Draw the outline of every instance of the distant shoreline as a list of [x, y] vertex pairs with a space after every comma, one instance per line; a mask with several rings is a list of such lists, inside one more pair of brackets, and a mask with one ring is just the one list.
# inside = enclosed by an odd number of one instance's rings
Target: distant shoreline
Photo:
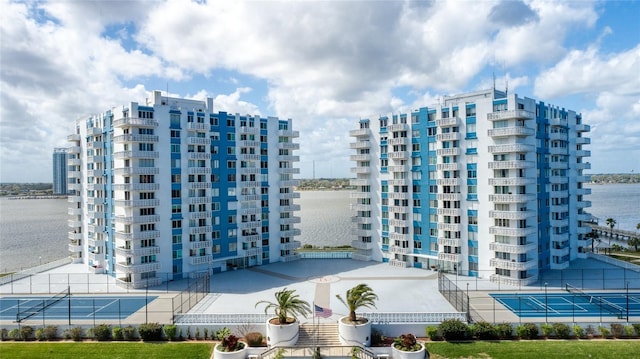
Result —
[[36, 195], [32, 196], [3, 196], [0, 198], [6, 198], [10, 200], [16, 200], [35, 199], [66, 199], [69, 197], [66, 195], [51, 195], [39, 196]]

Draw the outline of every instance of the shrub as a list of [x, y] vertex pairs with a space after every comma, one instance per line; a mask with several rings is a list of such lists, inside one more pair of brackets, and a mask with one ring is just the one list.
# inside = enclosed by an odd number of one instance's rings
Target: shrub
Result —
[[598, 329], [602, 337], [605, 338], [609, 337], [610, 333], [609, 329], [603, 326], [599, 326]]
[[45, 339], [50, 341], [52, 340], [56, 340], [58, 337], [58, 327], [56, 326], [48, 326], [44, 328], [44, 333]]
[[635, 333], [638, 336], [640, 336], [640, 323], [635, 323], [633, 324], [632, 325], [633, 329], [634, 327]]
[[143, 341], [158, 341], [162, 340], [162, 326], [158, 323], [148, 323], [144, 324], [140, 324], [138, 328], [138, 332], [140, 336]]
[[453, 340], [463, 340], [467, 339], [469, 334], [468, 325], [458, 319], [448, 319], [443, 321], [442, 321], [438, 327], [440, 332], [444, 338], [444, 339], [448, 341]]
[[534, 323], [524, 323], [526, 324], [519, 325], [517, 326], [516, 331], [517, 335], [522, 339], [536, 339], [538, 336], [538, 326]]
[[137, 339], [136, 338], [136, 328], [130, 325], [124, 328], [123, 329], [123, 334], [124, 340], [128, 340], [128, 341]]
[[585, 332], [588, 337], [591, 336], [595, 335], [596, 332], [593, 326], [592, 325], [588, 325], [586, 329], [585, 328]]
[[66, 337], [73, 340], [74, 341], [82, 341], [83, 335], [83, 329], [80, 327], [75, 327], [68, 329], [68, 330], [65, 336]]
[[581, 338], [584, 337], [584, 329], [579, 325], [577, 324], [573, 326], [573, 331], [574, 333], [577, 338]]
[[98, 341], [109, 341], [111, 338], [111, 328], [109, 325], [105, 324], [100, 324], [93, 328], [93, 334], [94, 338]]
[[403, 334], [398, 337], [394, 339], [394, 343], [393, 344], [396, 349], [403, 351], [412, 352], [418, 351], [423, 348], [417, 341], [413, 334]]
[[499, 338], [504, 339], [511, 339], [513, 336], [513, 326], [509, 323], [503, 322], [505, 323], [498, 324], [495, 326], [496, 332]]
[[44, 333], [44, 329], [42, 328], [37, 328], [35, 332], [35, 336], [36, 340], [40, 341], [44, 341], [45, 339]]
[[33, 337], [34, 331], [32, 327], [30, 326], [22, 326], [20, 329], [20, 335], [21, 339], [27, 341], [27, 340], [31, 340]]
[[176, 325], [165, 325], [163, 328], [164, 333], [167, 339], [171, 341], [175, 340], [176, 339], [177, 327]]
[[547, 323], [543, 323], [542, 325], [541, 323], [541, 328], [543, 336], [548, 338], [549, 337], [553, 334], [553, 327], [551, 324]]
[[553, 326], [553, 330], [556, 336], [563, 339], [566, 339], [570, 337], [570, 329], [568, 325], [564, 323], [554, 323]]
[[261, 333], [257, 332], [250, 332], [245, 334], [245, 338], [247, 342], [250, 347], [257, 347], [262, 346], [264, 337]]
[[195, 337], [196, 340], [199, 340], [200, 338], [200, 332], [199, 328], [196, 328]]
[[634, 330], [633, 326], [629, 325], [624, 326], [625, 336], [630, 337], [634, 336]]
[[438, 328], [435, 326], [428, 326], [426, 329], [426, 334], [429, 338], [432, 341], [436, 341], [441, 339], [440, 334], [439, 336]]
[[622, 324], [616, 323], [612, 323], [610, 326], [611, 330], [611, 334], [612, 334], [614, 338], [619, 338], [625, 335], [624, 327]]
[[191, 334], [190, 327], [187, 327], [186, 338], [187, 340], [191, 339]]
[[492, 340], [497, 339], [498, 336], [494, 326], [490, 323], [486, 322], [478, 322], [473, 325], [473, 334], [477, 339], [484, 340]]
[[[216, 339], [221, 340], [222, 340], [228, 336], [231, 335], [231, 331], [229, 328], [225, 327], [223, 327], [215, 332], [215, 335]], [[189, 337], [189, 329], [188, 327], [187, 334]]]
[[8, 333], [9, 333], [7, 329], [6, 328], [2, 328], [1, 330], [0, 328], [0, 340], [4, 341], [8, 339]]
[[13, 329], [11, 329], [8, 334], [11, 339], [16, 340], [20, 340], [20, 333], [19, 329], [15, 328]]
[[208, 338], [208, 328], [204, 328], [204, 339], [207, 340]]
[[239, 343], [239, 338], [234, 335], [227, 335], [229, 336], [225, 337], [217, 347], [219, 351], [228, 352], [232, 352], [240, 350], [244, 348], [244, 344], [240, 342]]
[[112, 336], [113, 340], [121, 341], [124, 340], [123, 329], [120, 327], [114, 327], [112, 330]]

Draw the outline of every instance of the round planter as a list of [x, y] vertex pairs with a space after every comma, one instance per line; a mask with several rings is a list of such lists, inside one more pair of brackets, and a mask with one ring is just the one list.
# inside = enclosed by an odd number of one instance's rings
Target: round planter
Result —
[[241, 342], [244, 346], [243, 349], [237, 351], [231, 352], [219, 351], [218, 348], [221, 344], [216, 344], [214, 350], [214, 354], [213, 358], [216, 359], [244, 359], [246, 358], [246, 354], [247, 348], [248, 347], [247, 343]]
[[350, 322], [348, 315], [339, 319], [338, 323], [339, 339], [343, 345], [356, 346], [371, 346], [371, 322], [365, 318], [358, 318], [358, 320], [363, 322], [354, 323]]
[[[296, 344], [298, 340], [299, 326], [299, 321], [295, 320], [293, 322], [285, 324], [281, 324], [277, 323], [277, 318], [272, 318], [266, 321], [266, 326], [267, 344], [269, 347], [276, 346], [292, 346]], [[276, 324], [270, 322], [275, 319]]]
[[428, 359], [428, 355], [426, 352], [425, 348], [424, 343], [418, 343], [421, 345], [421, 349], [417, 351], [412, 352], [408, 351], [405, 351], [398, 349], [393, 345], [392, 346], [392, 358], [395, 359], [424, 359], [426, 356]]

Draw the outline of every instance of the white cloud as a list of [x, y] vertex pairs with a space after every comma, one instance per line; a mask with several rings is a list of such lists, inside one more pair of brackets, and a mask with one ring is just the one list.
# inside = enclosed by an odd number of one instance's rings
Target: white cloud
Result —
[[[536, 93], [544, 97], [566, 93], [588, 94], [598, 106], [584, 106], [597, 125], [603, 122], [611, 102], [606, 96], [628, 99], [638, 89], [631, 79], [625, 82], [612, 69], [637, 70], [637, 51], [610, 57], [593, 49], [568, 51], [565, 44], [569, 35], [597, 25], [598, 16], [593, 2], [499, 1], [377, 2], [345, 1], [323, 2], [189, 2], [172, 0], [164, 2], [128, 1], [124, 12], [122, 2], [101, 2], [1, 3], [2, 99], [0, 145], [3, 178], [20, 164], [6, 158], [8, 154], [29, 153], [21, 162], [37, 164], [32, 167], [49, 167], [51, 147], [62, 145], [76, 117], [95, 112], [129, 101], [148, 97], [148, 88], [172, 80], [181, 92], [171, 95], [202, 98], [213, 97], [216, 110], [293, 118], [300, 132], [303, 177], [312, 175], [307, 171], [309, 159], [341, 164], [330, 167], [348, 177], [348, 130], [354, 127], [358, 118], [412, 109], [436, 103], [439, 96], [490, 86], [489, 72], [498, 66], [509, 80], [510, 91], [530, 87], [530, 79], [535, 79]], [[577, 80], [561, 89], [555, 88], [554, 76], [584, 76]], [[534, 69], [552, 67], [536, 79]], [[629, 112], [640, 107], [637, 101], [630, 101]], [[48, 181], [49, 173], [42, 172], [41, 178]], [[206, 77], [209, 83], [192, 81]], [[591, 93], [580, 89], [592, 87]], [[221, 83], [225, 90], [214, 87]], [[217, 79], [213, 74], [224, 73]]]

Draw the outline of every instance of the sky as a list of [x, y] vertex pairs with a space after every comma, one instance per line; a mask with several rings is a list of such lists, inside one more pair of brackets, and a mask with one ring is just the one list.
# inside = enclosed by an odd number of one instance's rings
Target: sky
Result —
[[640, 173], [640, 1], [515, 1], [245, 1], [35, 1], [19, 2], [0, 0], [0, 182], [52, 182], [52, 148], [70, 146], [65, 137], [73, 132], [75, 120], [133, 101], [142, 102], [156, 89], [173, 96], [196, 99], [214, 98], [214, 111], [291, 118], [299, 132], [300, 178], [352, 177], [348, 131], [357, 128], [359, 119], [392, 113], [403, 113], [434, 104], [443, 96], [490, 88], [495, 80], [496, 87], [582, 113], [584, 122], [591, 125], [591, 173]]

